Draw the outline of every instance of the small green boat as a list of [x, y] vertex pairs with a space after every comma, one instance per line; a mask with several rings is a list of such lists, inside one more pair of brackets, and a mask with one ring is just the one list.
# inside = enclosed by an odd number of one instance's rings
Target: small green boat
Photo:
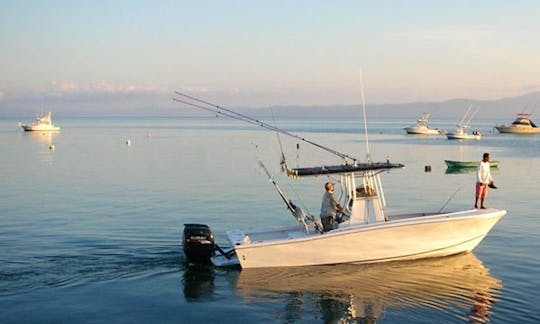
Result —
[[[475, 161], [457, 161], [445, 160], [445, 162], [448, 168], [475, 168], [478, 166], [479, 162]], [[500, 161], [490, 161], [490, 166], [493, 168], [498, 168], [499, 162]]]

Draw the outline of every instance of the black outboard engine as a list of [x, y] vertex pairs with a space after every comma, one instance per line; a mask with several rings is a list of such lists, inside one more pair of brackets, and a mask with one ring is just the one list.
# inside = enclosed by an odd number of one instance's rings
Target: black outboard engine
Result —
[[216, 247], [215, 246], [214, 236], [209, 227], [203, 224], [184, 224], [183, 241], [183, 247], [185, 256], [190, 263], [211, 264], [210, 258], [214, 255]]

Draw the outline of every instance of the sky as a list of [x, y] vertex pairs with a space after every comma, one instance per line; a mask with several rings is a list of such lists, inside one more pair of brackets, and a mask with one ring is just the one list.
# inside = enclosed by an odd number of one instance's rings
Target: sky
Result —
[[152, 1], [122, 0], [38, 1], [0, 0], [0, 111], [27, 108], [37, 110], [40, 105], [60, 105], [99, 110], [113, 109], [117, 107], [149, 108], [170, 105], [174, 91], [181, 91], [225, 105], [239, 107], [261, 107], [273, 105], [347, 105], [360, 103], [362, 83], [366, 102], [382, 104], [393, 103], [442, 101], [454, 98], [493, 99], [520, 95], [540, 90], [540, 1], [461, 1], [374, 1], [232, 0]]

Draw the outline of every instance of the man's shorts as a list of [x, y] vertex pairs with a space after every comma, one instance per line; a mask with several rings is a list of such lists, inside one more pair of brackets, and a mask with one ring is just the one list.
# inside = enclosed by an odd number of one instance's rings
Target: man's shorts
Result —
[[476, 197], [483, 198], [484, 198], [487, 196], [488, 186], [487, 184], [483, 184], [479, 182], [477, 182], [476, 185]]

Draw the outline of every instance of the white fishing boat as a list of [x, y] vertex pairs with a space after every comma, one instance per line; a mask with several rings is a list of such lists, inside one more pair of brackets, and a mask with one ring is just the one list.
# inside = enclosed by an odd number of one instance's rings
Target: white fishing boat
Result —
[[261, 164], [279, 195], [298, 222], [296, 225], [275, 228], [243, 229], [229, 230], [226, 234], [231, 247], [227, 249], [217, 246], [210, 228], [203, 224], [185, 224], [183, 236], [184, 251], [189, 262], [210, 262], [217, 266], [239, 265], [243, 268], [285, 267], [353, 263], [373, 263], [445, 256], [473, 250], [483, 239], [497, 222], [506, 214], [506, 210], [492, 208], [449, 211], [432, 211], [422, 210], [404, 213], [390, 213], [385, 210], [386, 203], [380, 174], [389, 170], [402, 168], [404, 164], [387, 162], [372, 162], [369, 158], [369, 146], [366, 138], [367, 162], [361, 163], [355, 158], [257, 120], [222, 107], [177, 92], [177, 94], [198, 102], [174, 99], [185, 104], [244, 121], [299, 139], [339, 156], [344, 162], [336, 165], [301, 168], [288, 168], [284, 159], [282, 162], [289, 177], [295, 178], [339, 176], [341, 204], [345, 210], [335, 228], [324, 233], [316, 216], [308, 213], [288, 199], [265, 167]]
[[481, 132], [477, 130], [473, 130], [472, 133], [468, 133], [469, 125], [468, 125], [474, 116], [479, 110], [471, 111], [473, 106], [469, 106], [467, 111], [461, 121], [457, 124], [455, 132], [446, 132], [447, 139], [452, 140], [481, 140], [482, 136]]
[[445, 133], [446, 132], [442, 129], [436, 128], [431, 128], [428, 123], [428, 121], [430, 114], [426, 112], [422, 114], [422, 116], [417, 120], [416, 124], [414, 124], [404, 128], [404, 129], [408, 134], [427, 135], [440, 135]]
[[26, 131], [30, 131], [53, 132], [58, 132], [60, 129], [60, 127], [53, 125], [51, 119], [51, 112], [49, 112], [45, 114], [37, 117], [35, 122], [31, 124], [27, 124], [21, 123], [20, 126]]
[[466, 125], [457, 125], [456, 131], [452, 132], [448, 132], [446, 133], [447, 139], [452, 140], [454, 139], [459, 140], [479, 140], [483, 137], [482, 136], [481, 132], [475, 130], [471, 133], [468, 133], [467, 129], [470, 127]]
[[509, 125], [500, 125], [495, 127], [499, 133], [525, 134], [540, 134], [540, 129], [530, 118], [531, 114], [525, 113], [519, 113], [514, 121]]

